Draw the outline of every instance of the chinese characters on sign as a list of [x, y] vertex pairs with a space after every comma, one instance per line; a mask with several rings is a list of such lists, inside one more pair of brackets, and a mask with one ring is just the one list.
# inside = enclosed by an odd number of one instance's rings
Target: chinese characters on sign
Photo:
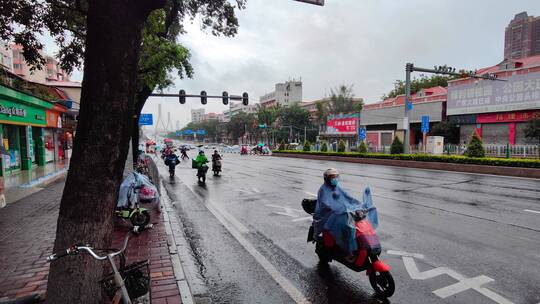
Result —
[[332, 134], [356, 134], [358, 129], [357, 130], [358, 115], [337, 115], [335, 116], [329, 116], [327, 122], [327, 133]]
[[516, 75], [506, 79], [509, 81], [495, 81], [485, 80], [463, 85], [453, 85], [449, 87], [448, 92], [447, 114], [451, 115], [475, 113], [490, 112], [499, 112], [521, 110], [535, 108], [540, 108], [540, 73], [528, 73], [530, 74]]

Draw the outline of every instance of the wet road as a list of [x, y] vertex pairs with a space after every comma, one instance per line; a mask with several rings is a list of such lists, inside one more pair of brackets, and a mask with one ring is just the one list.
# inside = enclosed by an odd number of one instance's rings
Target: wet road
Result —
[[305, 301], [313, 303], [384, 303], [374, 297], [365, 273], [356, 273], [335, 262], [327, 269], [320, 267], [312, 244], [305, 241], [310, 223], [309, 217], [300, 208], [301, 199], [316, 194], [322, 181], [322, 171], [333, 166], [341, 172], [341, 185], [359, 199], [365, 187], [370, 185], [379, 214], [380, 225], [377, 231], [384, 249], [381, 258], [391, 266], [396, 285], [396, 293], [388, 302], [396, 303], [540, 303], [540, 180], [513, 178], [311, 160], [224, 154], [224, 173], [219, 177], [208, 176], [206, 186], [198, 186], [194, 171], [187, 162], [178, 165], [175, 180], [169, 180], [165, 167], [161, 168], [167, 191], [177, 205], [186, 237], [186, 271], [199, 302], [226, 303], [291, 303]]

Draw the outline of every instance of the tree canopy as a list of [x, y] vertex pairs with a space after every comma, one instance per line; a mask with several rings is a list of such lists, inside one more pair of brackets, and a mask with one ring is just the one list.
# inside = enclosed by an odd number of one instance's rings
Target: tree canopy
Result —
[[[423, 89], [439, 86], [444, 87], [448, 87], [448, 81], [460, 78], [459, 76], [433, 75], [427, 76], [422, 74], [418, 77], [414, 77], [411, 82], [411, 94], [414, 94]], [[394, 88], [389, 92], [381, 97], [382, 101], [388, 98], [393, 98], [399, 95], [405, 95], [405, 81], [401, 80], [396, 80], [394, 83]]]

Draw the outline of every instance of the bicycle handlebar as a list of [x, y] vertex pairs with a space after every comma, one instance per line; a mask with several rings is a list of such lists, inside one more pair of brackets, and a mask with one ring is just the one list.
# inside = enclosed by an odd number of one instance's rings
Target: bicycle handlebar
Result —
[[97, 255], [94, 251], [93, 248], [87, 245], [86, 246], [74, 245], [62, 251], [53, 254], [47, 257], [47, 262], [51, 262], [68, 255], [73, 255], [77, 254], [81, 251], [85, 251], [91, 255], [94, 258], [98, 260], [105, 260], [110, 256], [111, 258], [116, 256], [122, 253], [126, 250], [128, 244], [129, 238], [129, 233], [125, 236], [123, 248], [121, 250], [102, 256]]

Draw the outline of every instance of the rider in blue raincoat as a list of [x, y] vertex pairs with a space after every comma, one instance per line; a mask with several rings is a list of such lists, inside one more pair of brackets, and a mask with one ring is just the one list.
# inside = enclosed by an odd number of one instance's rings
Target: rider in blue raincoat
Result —
[[374, 228], [376, 228], [378, 224], [377, 212], [373, 205], [369, 187], [364, 190], [363, 203], [351, 196], [339, 186], [339, 172], [335, 169], [329, 169], [324, 172], [324, 183], [319, 189], [314, 217], [315, 227], [315, 237], [319, 237], [324, 230], [329, 231], [335, 240], [337, 245], [348, 255], [354, 255], [358, 248], [356, 240], [356, 231], [354, 217], [354, 211], [369, 209], [367, 217]]

